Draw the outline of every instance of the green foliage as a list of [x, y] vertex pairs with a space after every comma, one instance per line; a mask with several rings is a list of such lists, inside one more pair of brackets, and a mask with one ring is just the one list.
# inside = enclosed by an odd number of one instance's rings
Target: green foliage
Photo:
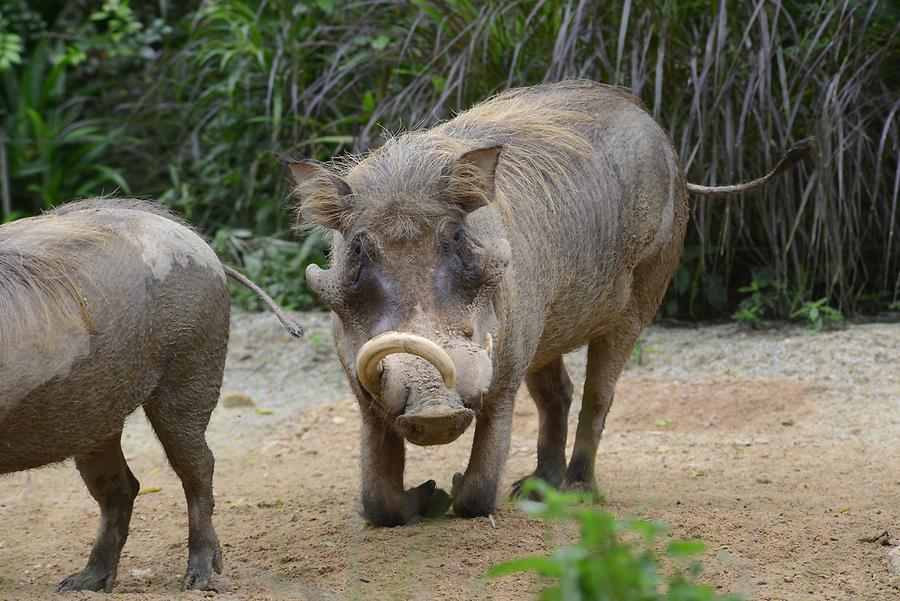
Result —
[[[325, 72], [336, 48], [320, 29], [341, 16], [334, 14], [333, 3], [302, 3], [274, 0], [262, 6], [240, 0], [223, 0], [204, 4], [180, 33], [186, 37], [165, 54], [157, 68], [167, 82], [151, 89], [135, 109], [141, 116], [142, 133], [159, 144], [151, 150], [161, 158], [156, 176], [167, 184], [158, 196], [205, 230], [241, 227], [260, 233], [288, 232], [287, 214], [280, 205], [288, 190], [280, 160], [287, 149], [299, 144], [302, 155], [324, 158], [346, 149], [353, 139], [349, 131], [360, 118], [358, 100], [341, 96], [339, 88], [323, 92], [333, 105], [311, 116], [306, 99], [301, 99]], [[354, 48], [367, 47], [370, 39], [365, 36], [354, 42]], [[172, 120], [173, 109], [180, 119]]]
[[643, 357], [645, 350], [643, 342], [644, 341], [639, 339], [632, 350], [629, 355], [629, 361], [641, 366]]
[[[0, 72], [7, 71], [13, 65], [17, 65], [21, 63], [22, 42], [21, 37], [17, 34], [0, 31]], [[0, 21], [0, 30], [4, 24]]]
[[8, 60], [1, 70], [0, 103], [2, 157], [7, 163], [2, 171], [8, 179], [2, 184], [14, 194], [9, 207], [3, 206], [3, 219], [49, 208], [75, 198], [113, 192], [132, 193], [124, 174], [125, 165], [116, 164], [116, 154], [136, 142], [126, 132], [127, 124], [108, 119], [108, 108], [98, 101], [102, 89], [110, 83], [89, 78], [100, 73], [113, 77], [121, 70], [132, 68], [165, 28], [159, 21], [148, 35], [137, 35], [144, 27], [136, 20], [125, 0], [108, 0], [101, 7], [62, 32], [52, 34], [40, 14], [23, 2], [5, 1], [3, 27], [17, 27], [20, 31], [1, 35], [17, 37], [20, 60]]
[[[732, 315], [732, 319], [750, 328], [758, 328], [761, 324], [761, 318], [771, 318], [788, 314], [791, 319], [801, 318], [808, 328], [819, 331], [825, 326], [832, 326], [843, 321], [843, 314], [839, 310], [829, 306], [827, 296], [814, 301], [805, 301], [795, 295], [793, 302], [789, 303], [786, 287], [775, 280], [769, 270], [755, 270], [750, 284], [739, 289], [745, 296], [740, 302], [737, 310]], [[873, 302], [880, 306], [885, 304], [885, 294], [879, 294], [860, 302]], [[795, 307], [792, 312], [787, 309], [792, 305]]]
[[[213, 240], [213, 246], [223, 258], [241, 266], [241, 271], [263, 288], [274, 300], [287, 309], [307, 309], [318, 304], [317, 299], [305, 284], [305, 269], [312, 263], [324, 263], [325, 242], [319, 234], [311, 234], [301, 243], [270, 237], [256, 237], [248, 230], [238, 230], [220, 229]], [[250, 291], [243, 286], [230, 282], [232, 297], [237, 305], [246, 310], [265, 310], [262, 302]]]
[[644, 341], [639, 338], [629, 355], [629, 362], [638, 366], [642, 365], [645, 355], [652, 354], [658, 354], [663, 352], [655, 348], [644, 345]]
[[705, 249], [700, 246], [691, 246], [684, 249], [663, 303], [662, 313], [667, 317], [686, 316], [694, 317], [711, 314], [720, 315], [728, 309], [728, 292], [722, 274], [708, 270], [708, 264], [715, 259], [713, 249]]
[[[522, 572], [534, 572], [547, 581], [547, 587], [541, 592], [541, 599], [548, 601], [700, 601], [738, 598], [717, 596], [711, 588], [693, 583], [701, 567], [696, 558], [708, 549], [703, 542], [691, 540], [670, 540], [663, 537], [667, 527], [663, 524], [637, 519], [620, 519], [585, 504], [597, 499], [588, 495], [559, 492], [539, 480], [530, 480], [523, 485], [524, 495], [536, 493], [542, 501], [519, 501], [523, 510], [540, 519], [572, 524], [578, 527], [579, 540], [571, 545], [560, 548], [549, 555], [518, 558], [492, 567], [487, 574], [492, 578]], [[655, 549], [664, 542], [666, 563], [674, 566], [670, 571], [664, 570]]]
[[784, 296], [784, 286], [775, 281], [771, 273], [767, 270], [755, 270], [750, 285], [739, 288], [738, 292], [749, 295], [740, 301], [737, 311], [732, 315], [733, 319], [744, 325], [755, 328], [761, 324], [761, 317], [773, 317], [777, 315]]
[[841, 322], [843, 318], [842, 312], [827, 305], [827, 297], [814, 301], [809, 301], [805, 302], [795, 311], [791, 314], [791, 318], [799, 318], [803, 319], [807, 327], [816, 331], [821, 330], [823, 326], [834, 325]]
[[[390, 131], [431, 124], [505, 88], [578, 76], [624, 86], [640, 97], [671, 134], [690, 181], [712, 185], [750, 179], [768, 171], [791, 141], [813, 134], [820, 140], [816, 156], [759, 192], [728, 200], [693, 199], [685, 251], [663, 306], [663, 315], [696, 318], [729, 315], [753, 323], [764, 317], [788, 317], [806, 302], [822, 298], [840, 312], [881, 311], [900, 298], [900, 221], [897, 217], [900, 140], [900, 6], [887, 0], [705, 2], [569, 0], [415, 0], [411, 2], [326, 0], [312, 2], [228, 0], [182, 3], [116, 0], [31, 3], [20, 0], [0, 0], [0, 60], [2, 133], [11, 199], [3, 204], [3, 219], [34, 212], [69, 198], [119, 190], [161, 199], [206, 232], [247, 230], [264, 237], [289, 237], [291, 215], [280, 205], [288, 191], [280, 162], [285, 155], [323, 159], [380, 146]], [[741, 291], [753, 270], [767, 269], [779, 301], [734, 307], [755, 291]], [[284, 297], [294, 306], [306, 306], [311, 294], [302, 284], [290, 284]]]
[[42, 41], [33, 48], [20, 70], [9, 70], [3, 74], [2, 88], [4, 127], [2, 143], [7, 144], [8, 170], [11, 187], [31, 199], [20, 208], [35, 210], [49, 208], [72, 198], [112, 191], [118, 188], [127, 193], [131, 190], [119, 170], [107, 163], [108, 155], [114, 146], [125, 142], [122, 128], [107, 128], [102, 119], [90, 116], [90, 98], [73, 94], [66, 88], [68, 71], [71, 65], [67, 56], [55, 55], [50, 44]]

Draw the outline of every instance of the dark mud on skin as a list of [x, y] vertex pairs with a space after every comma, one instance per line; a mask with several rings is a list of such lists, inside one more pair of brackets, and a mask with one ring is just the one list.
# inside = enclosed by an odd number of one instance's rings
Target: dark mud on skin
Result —
[[[890, 567], [900, 533], [900, 391], [900, 325], [857, 325], [841, 331], [815, 334], [793, 327], [747, 334], [730, 325], [683, 329], [652, 327], [645, 332], [641, 365], [631, 361], [620, 382], [597, 460], [598, 481], [611, 511], [621, 516], [638, 511], [674, 525], [676, 534], [710, 542], [703, 579], [721, 591], [740, 591], [750, 599], [895, 599], [900, 575]], [[358, 514], [359, 414], [331, 346], [327, 314], [295, 315], [310, 330], [306, 341], [291, 341], [271, 314], [235, 315], [221, 402], [206, 434], [216, 458], [214, 523], [223, 547], [224, 573], [213, 578], [221, 599], [533, 599], [539, 588], [530, 576], [487, 581], [480, 578], [490, 565], [522, 554], [546, 552], [572, 535], [567, 529], [548, 531], [504, 499], [500, 502], [494, 530], [487, 519], [444, 518], [391, 529], [366, 527]], [[98, 511], [70, 461], [63, 465], [0, 478], [0, 599], [56, 598], [56, 582], [81, 568], [95, 533]], [[116, 586], [117, 599], [178, 599], [186, 551], [184, 494], [140, 411], [126, 426], [123, 449], [144, 493], [136, 499], [129, 538], [122, 555]], [[408, 446], [407, 487], [432, 479], [446, 491], [468, 458], [471, 431], [456, 442], [436, 449]], [[520, 392], [502, 491], [534, 467], [537, 413], [524, 388]], [[572, 439], [584, 375], [584, 352], [565, 357], [576, 391], [569, 426]], [[859, 540], [889, 531], [890, 546]], [[65, 599], [99, 599], [97, 594], [79, 593]]]

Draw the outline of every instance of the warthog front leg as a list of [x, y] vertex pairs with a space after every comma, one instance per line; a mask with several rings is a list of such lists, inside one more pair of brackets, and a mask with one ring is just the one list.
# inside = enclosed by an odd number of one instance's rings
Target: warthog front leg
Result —
[[[446, 493], [436, 488], [435, 480], [431, 480], [408, 490], [404, 489], [403, 476], [405, 464], [405, 448], [403, 439], [397, 436], [378, 416], [363, 410], [362, 419], [361, 469], [362, 474], [361, 493], [363, 517], [370, 523], [377, 526], [396, 526], [405, 524], [430, 513], [429, 508], [434, 504], [441, 505], [440, 496], [447, 497]], [[443, 507], [445, 512], [448, 504], [444, 500]]]
[[477, 418], [472, 451], [465, 474], [455, 474], [453, 481], [452, 499], [454, 513], [463, 517], [486, 516], [495, 510], [498, 487], [507, 455], [510, 442], [515, 389], [499, 394], [495, 403], [485, 403], [485, 409]]
[[518, 496], [523, 483], [532, 476], [540, 479], [557, 488], [562, 486], [565, 478], [566, 462], [565, 450], [567, 438], [568, 415], [573, 393], [573, 386], [565, 367], [562, 356], [537, 371], [526, 374], [526, 385], [539, 411], [539, 432], [537, 446], [537, 465], [534, 473], [524, 476], [513, 485], [512, 496]]
[[606, 418], [612, 403], [615, 385], [640, 333], [640, 326], [635, 319], [634, 323], [627, 322], [619, 329], [599, 338], [593, 340], [589, 343], [586, 376], [573, 453], [567, 469], [565, 483], [567, 489], [581, 491], [596, 491], [595, 468], [596, 454]]
[[100, 506], [101, 514], [100, 528], [85, 569], [66, 578], [57, 587], [60, 592], [89, 590], [111, 592], [115, 582], [120, 554], [127, 538], [134, 500], [139, 490], [139, 484], [128, 467], [121, 450], [119, 434], [105, 443], [94, 453], [88, 456], [76, 457], [76, 465], [90, 493]]

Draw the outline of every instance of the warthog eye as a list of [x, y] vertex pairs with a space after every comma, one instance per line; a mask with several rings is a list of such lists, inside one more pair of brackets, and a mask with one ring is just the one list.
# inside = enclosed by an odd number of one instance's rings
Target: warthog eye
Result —
[[362, 243], [359, 237], [357, 237], [352, 240], [350, 247], [350, 251], [353, 257], [357, 258], [361, 257], [362, 253]]
[[480, 269], [473, 255], [471, 245], [465, 233], [462, 228], [457, 228], [452, 235], [452, 242], [446, 243], [447, 266], [453, 275], [453, 287], [459, 290], [477, 288], [481, 280]]
[[362, 270], [362, 265], [365, 255], [362, 242], [358, 236], [351, 241], [350, 248], [350, 256], [348, 274], [349, 287], [352, 289], [358, 286]]

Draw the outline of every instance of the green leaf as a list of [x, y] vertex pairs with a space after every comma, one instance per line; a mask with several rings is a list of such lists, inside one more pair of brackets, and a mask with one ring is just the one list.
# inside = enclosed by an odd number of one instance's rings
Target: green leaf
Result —
[[386, 35], [381, 34], [373, 39], [370, 45], [374, 50], [384, 50], [390, 42], [391, 38]]
[[515, 573], [526, 571], [533, 571], [546, 576], [558, 575], [560, 571], [558, 564], [548, 557], [535, 555], [515, 559], [499, 564], [490, 567], [487, 572], [487, 576], [491, 578], [495, 578], [504, 576]]
[[374, 95], [371, 90], [367, 90], [363, 96], [362, 100], [361, 105], [363, 109], [366, 113], [371, 114], [374, 110], [376, 105]]
[[333, 14], [335, 8], [333, 0], [315, 0], [316, 5], [321, 9], [328, 15]]
[[104, 165], [95, 165], [94, 169], [105, 177], [109, 181], [115, 182], [123, 192], [127, 194], [131, 194], [131, 189], [127, 182], [119, 171], [111, 167]]
[[707, 552], [708, 547], [703, 541], [682, 539], [671, 541], [667, 547], [667, 554], [674, 557], [685, 557]]

